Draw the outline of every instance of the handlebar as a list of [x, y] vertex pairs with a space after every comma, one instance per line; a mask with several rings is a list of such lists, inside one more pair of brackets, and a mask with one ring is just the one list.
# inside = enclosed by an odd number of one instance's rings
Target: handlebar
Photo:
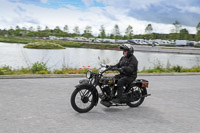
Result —
[[[102, 74], [107, 71], [118, 71], [120, 70], [116, 67], [108, 66], [108, 68], [101, 72]], [[107, 67], [107, 66], [106, 65], [106, 67]]]

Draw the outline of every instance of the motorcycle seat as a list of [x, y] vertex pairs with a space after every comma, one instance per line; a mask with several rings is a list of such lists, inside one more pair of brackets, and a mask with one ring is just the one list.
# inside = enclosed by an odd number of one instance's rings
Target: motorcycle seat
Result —
[[136, 80], [131, 83], [126, 85], [126, 88], [132, 87], [136, 85], [137, 81]]

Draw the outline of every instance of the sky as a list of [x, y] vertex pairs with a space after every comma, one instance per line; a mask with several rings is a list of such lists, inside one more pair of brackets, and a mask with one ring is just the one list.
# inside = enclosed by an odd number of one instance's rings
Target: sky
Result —
[[82, 33], [86, 26], [91, 26], [94, 35], [98, 35], [99, 31], [101, 25], [104, 25], [107, 34], [113, 33], [112, 32], [115, 24], [118, 24], [121, 34], [124, 34], [126, 28], [130, 25], [133, 27], [134, 34], [144, 34], [145, 28], [148, 24], [152, 24], [153, 32], [160, 33], [170, 33], [173, 28], [173, 24], [176, 20], [181, 23], [182, 27], [187, 29], [191, 33], [196, 34], [196, 28], [195, 28], [200, 21], [200, 4], [199, 0], [0, 0], [0, 29], [8, 28], [15, 28], [18, 24], [18, 26], [27, 28], [31, 26], [36, 29], [38, 25], [44, 29], [46, 25], [50, 28], [54, 28], [58, 25], [61, 29], [67, 24], [70, 32], [73, 32], [73, 28], [78, 25]]

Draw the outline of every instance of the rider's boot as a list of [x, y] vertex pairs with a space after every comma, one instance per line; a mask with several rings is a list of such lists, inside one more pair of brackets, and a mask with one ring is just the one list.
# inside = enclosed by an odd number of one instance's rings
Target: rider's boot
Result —
[[100, 103], [105, 106], [108, 107], [109, 107], [113, 104], [108, 101], [102, 100], [101, 99]]
[[117, 97], [112, 99], [112, 102], [115, 103], [122, 103], [123, 99], [122, 101], [122, 96], [123, 88], [121, 89], [120, 87], [117, 91]]

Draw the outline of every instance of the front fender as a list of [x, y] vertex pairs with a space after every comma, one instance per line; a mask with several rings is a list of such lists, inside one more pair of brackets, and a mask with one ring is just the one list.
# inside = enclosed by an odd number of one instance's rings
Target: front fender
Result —
[[96, 88], [92, 85], [88, 83], [84, 83], [82, 84], [76, 85], [75, 87], [76, 89], [83, 88], [89, 88], [91, 91], [94, 97], [95, 107], [98, 103], [98, 98], [99, 100], [98, 93], [98, 92]]

